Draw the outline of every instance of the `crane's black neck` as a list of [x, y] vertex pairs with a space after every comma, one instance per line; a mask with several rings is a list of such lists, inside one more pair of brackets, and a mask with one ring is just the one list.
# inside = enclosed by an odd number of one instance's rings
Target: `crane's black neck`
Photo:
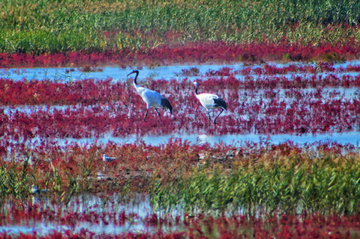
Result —
[[195, 87], [196, 85], [195, 91], [195, 95], [198, 95], [198, 85], [196, 83]]
[[134, 84], [137, 85], [137, 78], [139, 74], [139, 72], [138, 71], [134, 71], [135, 75], [136, 73], [134, 80]]

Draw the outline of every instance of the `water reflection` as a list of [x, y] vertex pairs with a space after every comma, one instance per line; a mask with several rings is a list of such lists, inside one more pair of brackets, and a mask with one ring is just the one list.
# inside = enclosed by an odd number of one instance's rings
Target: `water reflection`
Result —
[[341, 133], [309, 134], [303, 134], [299, 135], [291, 134], [276, 134], [272, 135], [258, 134], [238, 134], [218, 135], [196, 134], [176, 134], [153, 136], [155, 135], [143, 136], [134, 135], [122, 138], [120, 137], [114, 137], [109, 133], [100, 138], [93, 137], [91, 138], [80, 138], [82, 139], [67, 138], [63, 139], [57, 138], [42, 139], [38, 137], [32, 138], [32, 145], [36, 146], [36, 142], [48, 141], [56, 144], [60, 146], [65, 146], [72, 143], [81, 144], [85, 144], [84, 145], [97, 143], [97, 145], [110, 143], [125, 144], [132, 144], [138, 141], [140, 141], [147, 145], [156, 146], [168, 144], [171, 139], [173, 140], [180, 139], [184, 142], [185, 140], [191, 144], [199, 145], [208, 144], [212, 146], [219, 144], [223, 144], [237, 146], [244, 146], [246, 142], [251, 142], [258, 143], [267, 141], [268, 143], [277, 145], [289, 141], [299, 145], [323, 142], [335, 142], [343, 145], [350, 144], [358, 147], [360, 143], [360, 133], [356, 131], [352, 131], [350, 132]]
[[[127, 75], [131, 70], [130, 68], [124, 69], [117, 67], [103, 67], [100, 71], [88, 72], [83, 72], [78, 68], [35, 68], [13, 69], [5, 69], [7, 68], [0, 69], [0, 77], [16, 80], [33, 80], [31, 79], [43, 80], [48, 79], [58, 81], [70, 81], [87, 79], [91, 78], [97, 80], [111, 78], [115, 81], [123, 81], [127, 79]], [[255, 64], [250, 66], [246, 66], [242, 63], [236, 63], [238, 64], [214, 65], [180, 65], [162, 66], [154, 68], [142, 67], [139, 77], [142, 78], [151, 78], [155, 80], [162, 79], [168, 80], [175, 79], [181, 79], [185, 77], [181, 75], [183, 69], [189, 69], [192, 67], [196, 67], [199, 71], [198, 76], [190, 76], [189, 79], [195, 79], [205, 75], [206, 72], [213, 71], [217, 71], [224, 67], [228, 67], [234, 70], [230, 72], [243, 70], [245, 68], [249, 68], [253, 69], [261, 67], [263, 66]], [[309, 66], [316, 67], [316, 63], [285, 63], [274, 62], [270, 63], [265, 63], [271, 66], [284, 67], [291, 65], [302, 66]], [[354, 61], [349, 61], [342, 63], [336, 63], [333, 67], [337, 69], [340, 68], [345, 68], [349, 65], [360, 65], [359, 59]], [[287, 77], [313, 75], [311, 74], [304, 74], [293, 72], [286, 74], [272, 75], [275, 76], [282, 76]], [[346, 72], [344, 73], [335, 73], [340, 77], [344, 74], [354, 76], [358, 75], [358, 72]], [[335, 74], [332, 72], [318, 72], [324, 77], [330, 74]], [[251, 73], [251, 76], [257, 77], [260, 75]]]
[[[30, 234], [35, 232], [39, 235], [44, 235], [52, 233], [53, 231], [64, 232], [69, 229], [74, 233], [79, 233], [84, 229], [85, 229], [96, 234], [118, 234], [127, 231], [141, 231], [145, 229], [144, 222], [145, 218], [152, 214], [152, 208], [150, 205], [149, 197], [141, 194], [133, 194], [123, 197], [120, 195], [104, 195], [100, 194], [96, 195], [92, 194], [86, 194], [73, 197], [67, 206], [58, 204], [54, 205], [50, 203], [49, 198], [40, 196], [33, 196], [32, 201], [33, 205], [37, 205], [39, 210], [46, 210], [46, 209], [57, 212], [57, 215], [63, 215], [67, 213], [95, 213], [100, 214], [104, 212], [110, 212], [117, 215], [124, 211], [129, 219], [120, 225], [112, 222], [106, 223], [105, 220], [100, 220], [96, 223], [83, 221], [76, 221], [76, 225], [67, 225], [70, 223], [62, 223], [61, 220], [57, 219], [50, 221], [43, 219], [39, 221], [27, 220], [19, 224], [9, 225], [3, 224], [0, 228], [0, 233], [8, 232], [10, 235], [22, 233]], [[156, 230], [159, 228], [146, 228], [149, 230]], [[167, 230], [172, 230], [170, 226]]]
[[[14, 80], [24, 80], [22, 79], [30, 80], [34, 79], [41, 80], [49, 79], [53, 80], [64, 81], [70, 81], [87, 79], [91, 78], [97, 80], [111, 78], [115, 81], [123, 81], [127, 79], [127, 75], [131, 69], [124, 69], [117, 67], [103, 67], [102, 71], [94, 72], [82, 72], [78, 69], [74, 69], [73, 71], [69, 71], [69, 68], [30, 68], [18, 70], [12, 69], [2, 69], [0, 72], [0, 77], [13, 79]], [[163, 66], [155, 68], [149, 68], [145, 67], [141, 68], [141, 71], [139, 77], [142, 78], [151, 78], [155, 80], [160, 79], [170, 80], [173, 79], [183, 78], [183, 76], [177, 76], [177, 74], [181, 72], [181, 70], [192, 66], [176, 65], [174, 66]], [[196, 66], [203, 74], [210, 69], [211, 70], [218, 70], [226, 66], [229, 67], [238, 68], [242, 65], [202, 65], [200, 66]]]

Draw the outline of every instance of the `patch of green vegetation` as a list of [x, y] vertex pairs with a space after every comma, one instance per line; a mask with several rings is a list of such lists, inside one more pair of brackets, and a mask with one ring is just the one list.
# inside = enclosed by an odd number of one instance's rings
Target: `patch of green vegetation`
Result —
[[75, 51], [97, 51], [148, 48], [156, 47], [160, 45], [176, 45], [199, 41], [223, 41], [228, 43], [279, 42], [286, 38], [290, 44], [316, 44], [320, 42], [339, 42], [343, 43], [350, 39], [357, 39], [358, 33], [357, 25], [359, 21], [360, 2], [350, 0], [344, 1], [285, 1], [281, 0], [243, 1], [205, 1], [201, 0], [181, 1], [149, 1], [99, 0], [95, 1], [53, 0], [28, 1], [22, 0], [10, 1], [2, 1], [0, 8], [0, 52], [15, 53], [29, 53], [36, 54]]
[[[0, 162], [0, 205], [5, 203], [10, 197], [20, 201], [27, 200], [31, 194], [31, 186], [34, 184], [47, 190], [47, 195], [53, 200], [67, 204], [73, 195], [86, 192], [119, 193], [124, 196], [132, 192], [149, 193], [151, 202], [154, 209], [170, 210], [176, 208], [188, 211], [204, 212], [208, 210], [225, 211], [230, 208], [236, 210], [242, 209], [253, 214], [262, 211], [266, 213], [279, 212], [296, 213], [300, 211], [345, 214], [360, 213], [360, 158], [358, 149], [346, 149], [339, 145], [332, 148], [327, 145], [319, 146], [315, 149], [293, 147], [287, 144], [277, 145], [255, 145], [249, 144], [245, 147], [226, 146], [222, 144], [212, 147], [208, 145], [191, 145], [187, 142], [175, 141], [162, 146], [147, 146], [139, 141], [138, 143], [120, 145], [110, 143], [103, 148], [93, 144], [88, 147], [73, 145], [61, 148], [57, 145], [44, 151], [30, 149], [22, 154], [10, 154]], [[118, 160], [111, 163], [104, 162], [101, 157], [104, 152], [108, 152], [112, 155], [117, 155]]]
[[348, 214], [360, 212], [360, 204], [357, 199], [360, 195], [360, 162], [358, 157], [338, 158], [332, 155], [311, 160], [302, 160], [298, 156], [274, 160], [269, 158], [259, 161], [253, 161], [245, 163], [241, 163], [237, 169], [225, 171], [219, 168], [212, 169], [204, 168], [199, 171], [195, 170], [191, 176], [170, 182], [158, 181], [154, 184], [150, 195], [154, 208], [170, 209], [178, 207], [191, 211], [195, 209], [200, 211], [213, 210], [223, 211], [229, 208], [241, 208], [255, 214], [259, 209], [270, 213], [276, 210], [295, 213], [303, 209], [309, 212], [340, 213]]

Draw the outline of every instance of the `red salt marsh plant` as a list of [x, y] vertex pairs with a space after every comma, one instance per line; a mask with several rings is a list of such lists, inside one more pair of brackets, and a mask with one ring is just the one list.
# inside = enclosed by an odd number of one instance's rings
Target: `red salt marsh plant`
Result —
[[100, 213], [98, 209], [100, 203], [88, 208], [85, 200], [91, 200], [81, 196], [72, 200], [72, 203], [85, 204], [84, 206], [88, 211], [81, 211], [76, 208], [69, 207], [65, 211], [65, 204], [50, 202], [52, 208], [45, 207], [46, 203], [46, 199], [41, 200], [41, 196], [35, 196], [38, 200], [33, 203], [31, 199], [22, 205], [9, 204], [3, 207], [7, 210], [0, 214], [0, 222], [2, 226], [9, 225], [30, 225], [29, 220], [31, 220], [31, 224], [34, 224], [45, 221], [46, 223], [58, 225], [65, 225], [75, 227], [82, 223], [87, 223], [95, 225], [103, 224], [104, 225], [112, 224], [116, 226], [121, 226], [129, 222], [140, 219], [139, 216], [134, 213], [127, 213], [123, 210], [119, 212], [116, 208], [116, 202], [104, 199], [102, 202], [106, 202], [108, 210], [101, 210]]
[[[327, 238], [355, 238], [359, 236], [358, 225], [359, 215], [349, 216], [342, 217], [338, 215], [330, 215], [326, 216], [319, 214], [308, 215], [305, 211], [298, 215], [289, 215], [283, 214], [276, 216], [267, 216], [263, 218], [257, 218], [249, 215], [215, 216], [199, 214], [194, 216], [187, 214], [180, 216], [174, 217], [170, 215], [160, 216], [154, 214], [146, 218], [143, 223], [144, 229], [137, 232], [124, 232], [116, 235], [103, 233], [97, 234], [88, 229], [82, 229], [78, 234], [70, 230], [61, 233], [55, 230], [47, 235], [39, 235], [35, 232], [26, 234], [22, 233], [16, 236], [10, 233], [2, 232], [0, 235], [5, 238], [49, 238], [49, 239], [62, 237], [71, 238], [79, 237], [104, 238], [179, 238], [240, 238], [244, 237], [255, 238]], [[86, 218], [86, 213], [80, 214], [75, 213], [62, 221], [62, 217], [54, 217], [54, 219], [60, 220], [67, 225], [74, 225], [71, 221]], [[98, 224], [104, 220], [105, 213], [103, 214], [92, 213], [90, 222], [94, 224]], [[109, 214], [107, 223], [113, 223], [118, 226], [117, 214], [113, 215]], [[167, 226], [172, 227], [176, 227], [175, 232], [164, 230]], [[119, 216], [119, 222], [121, 221], [123, 216]], [[129, 220], [126, 214], [125, 221]], [[44, 215], [46, 219], [46, 211]]]
[[[1, 116], [3, 124], [0, 129], [1, 134], [16, 140], [20, 138], [30, 139], [38, 136], [46, 138], [52, 137], [61, 138], [80, 138], [101, 137], [109, 133], [116, 137], [132, 135], [162, 135], [185, 132], [190, 133], [205, 132], [218, 134], [253, 133], [267, 134], [288, 133], [310, 133], [343, 132], [355, 130], [359, 122], [356, 116], [359, 112], [358, 107], [359, 101], [352, 101], [328, 100], [324, 102], [319, 98], [311, 102], [304, 102], [309, 97], [298, 91], [288, 91], [285, 95], [299, 99], [306, 99], [299, 102], [284, 103], [275, 100], [267, 103], [244, 103], [233, 109], [234, 113], [222, 116], [218, 119], [217, 126], [207, 127], [207, 119], [206, 114], [201, 112], [197, 106], [193, 108], [187, 107], [177, 115], [171, 116], [163, 116], [160, 122], [155, 112], [150, 112], [147, 120], [143, 123], [144, 110], [131, 108], [129, 109], [122, 106], [112, 105], [109, 109], [100, 106], [88, 107], [78, 107], [62, 109], [54, 109], [52, 113], [46, 109], [33, 110], [30, 114], [25, 112], [17, 111], [8, 115], [3, 112]], [[274, 99], [276, 92], [265, 92], [265, 96]], [[236, 118], [242, 115], [246, 115], [248, 119]], [[144, 107], [142, 101], [139, 106]]]
[[[134, 89], [131, 79], [122, 83], [114, 83], [109, 79], [101, 81], [87, 80], [64, 83], [58, 83], [50, 81], [24, 81], [0, 80], [1, 103], [8, 106], [1, 109], [0, 113], [2, 124], [0, 128], [0, 135], [9, 137], [13, 140], [26, 139], [31, 139], [38, 136], [45, 138], [53, 137], [60, 138], [76, 138], [101, 137], [109, 133], [116, 137], [122, 137], [130, 135], [163, 135], [175, 133], [190, 133], [205, 132], [218, 135], [229, 134], [259, 133], [264, 134], [292, 133], [299, 134], [309, 133], [342, 132], [357, 130], [359, 109], [359, 102], [356, 95], [344, 97], [339, 90], [333, 89], [326, 90], [326, 87], [341, 87], [345, 89], [352, 87], [360, 87], [360, 78], [356, 76], [345, 75], [340, 78], [332, 74], [323, 77], [315, 75], [308, 77], [297, 76], [290, 79], [283, 77], [258, 77], [246, 76], [244, 81], [233, 76], [225, 77], [211, 77], [201, 82], [201, 89], [205, 92], [214, 92], [225, 99], [230, 110], [219, 117], [217, 126], [207, 127], [207, 118], [205, 112], [194, 96], [194, 85], [185, 78], [177, 81], [153, 80], [148, 82], [148, 88], [156, 90], [168, 98], [174, 109], [173, 115], [169, 115], [160, 110], [163, 115], [163, 121], [159, 120], [157, 115], [151, 108], [146, 122], [142, 121], [146, 106]], [[33, 107], [19, 107], [18, 104], [37, 105]], [[229, 72], [228, 68], [218, 72]]]
[[[78, 104], [89, 105], [121, 100], [126, 103], [126, 96], [132, 92], [132, 79], [125, 82], [113, 82], [112, 78], [101, 80], [86, 79], [70, 82], [57, 82], [50, 80], [29, 80], [15, 81], [11, 79], [0, 78], [0, 92], [1, 94], [0, 103], [4, 105], [37, 105], [41, 104], [50, 105], [71, 105]], [[265, 65], [263, 68], [245, 68], [241, 71], [246, 71], [244, 80], [235, 76], [239, 71], [228, 67], [224, 67], [217, 71], [210, 70], [204, 74], [209, 77], [202, 83], [210, 90], [226, 89], [233, 91], [241, 89], [249, 90], [264, 89], [284, 89], [299, 88], [303, 89], [321, 87], [342, 87], [346, 88], [355, 87], [360, 87], [360, 77], [345, 74], [341, 75], [333, 74], [328, 74], [324, 76], [319, 74], [326, 71], [316, 71], [317, 73], [310, 76], [293, 76], [289, 77], [273, 75], [284, 71], [288, 73], [290, 72], [286, 69], [291, 67], [278, 68], [274, 66]], [[189, 83], [186, 78], [179, 81], [173, 81], [169, 82], [164, 80], [151, 81], [149, 86], [165, 92], [169, 94], [174, 93], [174, 90], [184, 89], [191, 90], [187, 84]], [[185, 69], [178, 75], [191, 76], [195, 76], [200, 74], [198, 68]], [[258, 72], [267, 76], [259, 77], [249, 76], [251, 71]], [[310, 67], [306, 71], [315, 71], [314, 66], [293, 66], [299, 69]], [[295, 70], [295, 72], [305, 73], [300, 70]], [[221, 88], [219, 83], [225, 84]]]
[[[197, 158], [196, 154], [201, 150], [210, 149], [209, 145], [197, 147], [192, 147], [188, 141], [171, 140], [166, 144], [156, 147], [146, 145], [140, 141], [133, 144], [126, 144], [122, 145], [111, 143], [105, 145], [89, 144], [79, 145], [74, 143], [63, 146], [59, 146], [57, 142], [42, 141], [24, 142], [9, 142], [2, 137], [1, 144], [6, 145], [10, 152], [1, 154], [1, 172], [0, 176], [2, 181], [2, 200], [11, 195], [17, 197], [18, 190], [12, 189], [17, 183], [25, 189], [18, 194], [26, 197], [30, 195], [31, 183], [48, 190], [52, 196], [56, 196], [65, 202], [74, 193], [88, 191], [119, 192], [124, 191], [124, 187], [129, 183], [128, 187], [133, 190], [143, 192], [147, 190], [153, 177], [170, 174], [177, 174], [179, 165], [183, 164], [183, 169], [187, 171]], [[103, 153], [118, 158], [114, 162], [110, 163], [103, 161]], [[98, 173], [105, 173], [109, 176], [105, 179], [98, 179]], [[23, 175], [20, 179], [18, 174]]]
[[124, 87], [124, 84], [117, 83], [113, 84], [111, 79], [106, 79], [99, 82], [90, 79], [65, 83], [61, 83], [48, 80], [41, 81], [37, 80], [25, 81], [27, 80], [19, 81], [15, 81], [7, 79], [0, 79], [0, 88], [3, 94], [1, 97], [0, 101], [2, 105], [69, 105], [80, 104], [89, 105], [103, 103], [114, 100], [118, 100], [119, 96], [113, 92], [121, 92], [121, 87]]
[[[22, 187], [30, 189], [33, 183], [42, 188], [61, 193], [72, 188], [71, 180], [76, 179], [78, 192], [91, 191], [106, 191], [121, 192], [129, 179], [131, 184], [127, 185], [137, 191], [148, 190], [151, 183], [150, 179], [154, 177], [169, 180], [179, 177], [192, 175], [194, 168], [205, 168], [213, 169], [219, 166], [226, 170], [232, 168], [236, 170], [241, 163], [250, 163], [256, 160], [265, 164], [267, 160], [274, 161], [278, 156], [290, 161], [303, 159], [307, 162], [311, 163], [328, 156], [333, 160], [344, 159], [358, 159], [358, 149], [352, 145], [343, 145], [329, 142], [309, 144], [303, 146], [294, 144], [290, 142], [278, 145], [264, 140], [258, 143], [248, 142], [237, 145], [216, 144], [212, 146], [208, 144], [199, 145], [177, 139], [171, 139], [167, 142], [158, 146], [152, 146], [140, 141], [130, 144], [122, 144], [110, 143], [104, 144], [92, 143], [84, 143], [80, 144], [70, 143], [61, 146], [55, 141], [43, 140], [39, 141], [11, 142], [2, 137], [0, 145], [6, 145], [10, 152], [1, 154], [2, 177], [12, 178], [5, 176], [10, 173], [16, 178], [20, 175], [24, 175], [25, 182]], [[97, 179], [97, 172], [108, 174], [109, 180]], [[104, 154], [118, 159], [110, 163], [103, 161]], [[19, 177], [13, 182], [22, 182]], [[8, 181], [3, 178], [5, 188]]]
[[[69, 52], [49, 54], [46, 53], [38, 55], [19, 53], [10, 54], [6, 53], [0, 53], [0, 67], [4, 68], [25, 67], [80, 67], [89, 66], [94, 68], [106, 65], [118, 65], [125, 67], [132, 65], [145, 65], [153, 67], [158, 65], [175, 64], [182, 64], [192, 62], [203, 63], [207, 62], [226, 63], [238, 62], [255, 63], [262, 63], [266, 61], [279, 61], [283, 60], [300, 61], [324, 61], [323, 56], [330, 52], [335, 52], [343, 60], [352, 60], [358, 58], [360, 48], [356, 42], [349, 42], [340, 46], [333, 46], [330, 44], [320, 44], [316, 46], [310, 45], [290, 44], [285, 41], [280, 44], [267, 43], [257, 44], [230, 44], [219, 42], [197, 42], [171, 46], [160, 46], [148, 49], [142, 48], [135, 50], [128, 49], [116, 50], [107, 50], [100, 52]], [[336, 61], [337, 59], [331, 60]]]
[[[63, 146], [43, 141], [39, 144], [25, 144], [23, 148], [13, 145], [11, 153], [0, 161], [5, 168], [12, 164], [17, 164], [21, 173], [23, 163], [18, 159], [30, 153], [32, 160], [24, 174], [26, 179], [22, 187], [35, 183], [41, 188], [49, 189], [49, 194], [44, 193], [55, 206], [55, 210], [35, 204], [28, 204], [26, 197], [31, 194], [21, 193], [25, 197], [20, 200], [12, 199], [13, 193], [1, 194], [1, 205], [9, 208], [1, 214], [0, 220], [3, 224], [20, 223], [31, 217], [35, 220], [57, 221], [65, 225], [74, 225], [77, 221], [93, 223], [122, 223], [134, 217], [119, 211], [114, 215], [111, 209], [117, 202], [104, 197], [104, 201], [111, 208], [100, 214], [56, 209], [68, 204], [75, 195], [85, 192], [97, 192], [124, 195], [130, 192], [148, 192], [155, 210], [167, 204], [191, 212], [193, 207], [214, 209], [214, 213], [227, 209], [229, 205], [243, 209], [244, 219], [263, 220], [270, 217], [276, 226], [286, 225], [286, 217], [277, 218], [277, 215], [287, 212], [287, 217], [296, 211], [298, 199], [303, 205], [302, 222], [316, 214], [331, 216], [334, 212], [343, 213], [342, 220], [358, 215], [359, 205], [356, 200], [358, 196], [357, 186], [359, 158], [359, 149], [351, 145], [343, 145], [329, 142], [309, 144], [300, 146], [291, 143], [273, 144], [264, 140], [259, 143], [247, 142], [241, 145], [207, 144], [200, 145], [173, 139], [159, 146], [147, 145], [140, 141], [133, 144], [70, 144]], [[185, 231], [196, 227], [204, 233], [210, 233], [200, 226], [204, 221], [195, 221], [199, 227], [192, 225], [192, 220], [197, 219], [197, 214], [192, 216], [187, 215], [183, 218], [162, 218], [152, 215], [144, 219], [144, 224], [150, 227], [156, 227], [164, 225], [185, 225]], [[101, 157], [105, 153], [118, 159], [111, 163], [104, 162]], [[107, 178], [97, 178], [100, 171]], [[8, 172], [2, 170], [1, 177], [6, 177]], [[226, 221], [237, 216], [230, 214]], [[351, 224], [345, 224], [347, 229], [352, 228]], [[186, 200], [176, 200], [186, 195]], [[200, 214], [198, 218], [203, 219], [205, 215]], [[228, 228], [230, 233], [238, 231]], [[7, 183], [1, 186], [6, 187], [11, 184]], [[166, 188], [171, 184], [171, 189]], [[235, 203], [240, 199], [240, 204]]]

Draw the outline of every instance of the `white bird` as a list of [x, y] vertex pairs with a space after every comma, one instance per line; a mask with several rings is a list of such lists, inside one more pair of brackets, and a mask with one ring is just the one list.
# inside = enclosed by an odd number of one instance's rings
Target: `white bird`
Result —
[[103, 161], [108, 162], [112, 162], [116, 160], [116, 158], [114, 157], [108, 157], [105, 153], [103, 156]]
[[198, 91], [198, 84], [195, 80], [194, 82], [195, 87], [196, 85], [195, 91], [195, 95], [202, 105], [207, 111], [208, 116], [209, 120], [209, 126], [210, 124], [210, 110], [218, 108], [221, 108], [221, 112], [216, 116], [214, 120], [214, 124], [216, 124], [216, 120], [219, 116], [224, 110], [227, 110], [227, 106], [225, 101], [223, 99], [216, 95], [215, 94], [205, 93], [198, 94], [197, 89]]
[[153, 107], [161, 119], [160, 113], [158, 111], [156, 107], [160, 107], [167, 108], [171, 111], [169, 112], [172, 113], [172, 107], [169, 101], [160, 94], [157, 92], [137, 85], [137, 78], [139, 74], [139, 71], [135, 68], [132, 72], [127, 75], [128, 76], [134, 73], [136, 74], [135, 78], [134, 79], [134, 86], [137, 91], [147, 105], [147, 110], [144, 118], [144, 122], [147, 116], [149, 108]]
[[39, 194], [47, 192], [47, 190], [43, 189], [39, 189], [34, 183], [32, 186], [31, 192], [34, 194]]

